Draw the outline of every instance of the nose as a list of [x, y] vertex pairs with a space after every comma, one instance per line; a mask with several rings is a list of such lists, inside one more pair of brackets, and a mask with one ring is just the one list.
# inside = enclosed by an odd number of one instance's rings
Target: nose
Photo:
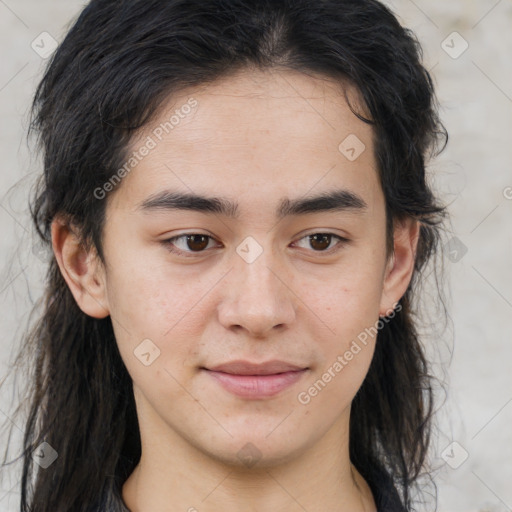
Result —
[[268, 336], [275, 329], [284, 329], [292, 324], [296, 315], [295, 296], [291, 288], [291, 278], [274, 255], [271, 249], [265, 249], [256, 260], [249, 263], [237, 254], [235, 254], [233, 267], [228, 274], [227, 280], [224, 284], [226, 292], [218, 308], [219, 321], [226, 329], [235, 330], [245, 330], [253, 337], [260, 338]]

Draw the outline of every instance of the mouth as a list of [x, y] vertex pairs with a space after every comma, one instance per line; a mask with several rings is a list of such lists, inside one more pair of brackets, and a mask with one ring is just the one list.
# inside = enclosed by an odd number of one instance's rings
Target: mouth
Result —
[[252, 363], [248, 361], [237, 360], [210, 367], [203, 367], [204, 369], [217, 372], [221, 372], [233, 375], [252, 376], [274, 375], [284, 373], [308, 369], [307, 367], [290, 363], [284, 361], [274, 360], [262, 363]]
[[209, 368], [204, 367], [200, 369], [211, 377], [227, 391], [239, 397], [251, 399], [260, 399], [275, 396], [299, 381], [308, 372], [310, 368], [280, 361], [272, 361], [261, 364], [256, 364], [245, 361], [234, 361]]

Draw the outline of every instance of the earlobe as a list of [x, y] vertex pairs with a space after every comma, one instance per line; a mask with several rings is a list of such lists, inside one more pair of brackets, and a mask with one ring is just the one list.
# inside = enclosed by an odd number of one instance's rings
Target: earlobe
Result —
[[72, 226], [64, 220], [57, 218], [52, 223], [52, 244], [54, 253], [61, 272], [80, 309], [89, 316], [96, 318], [104, 318], [109, 315], [103, 266], [94, 250], [87, 251], [80, 242]]
[[409, 285], [414, 269], [418, 241], [420, 230], [420, 222], [412, 218], [408, 218], [397, 222], [394, 231], [394, 251], [386, 267], [379, 313], [382, 316], [386, 316], [392, 311], [394, 306], [405, 293]]

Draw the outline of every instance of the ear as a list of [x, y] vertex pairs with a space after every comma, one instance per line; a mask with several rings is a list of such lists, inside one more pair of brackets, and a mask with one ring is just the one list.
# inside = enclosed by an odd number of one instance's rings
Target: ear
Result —
[[416, 253], [420, 230], [420, 222], [415, 219], [409, 218], [404, 219], [406, 220], [396, 221], [394, 229], [394, 250], [386, 266], [385, 272], [379, 313], [381, 317], [389, 315], [395, 305], [405, 293], [410, 282], [414, 269]]
[[77, 235], [70, 224], [61, 218], [55, 218], [51, 228], [53, 250], [61, 272], [80, 309], [89, 316], [96, 318], [106, 318], [109, 314], [105, 282], [104, 268], [99, 259], [95, 250], [86, 251], [80, 243]]

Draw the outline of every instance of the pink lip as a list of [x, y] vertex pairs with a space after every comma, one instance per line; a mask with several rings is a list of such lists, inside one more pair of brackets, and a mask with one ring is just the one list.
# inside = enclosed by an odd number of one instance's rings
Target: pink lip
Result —
[[277, 360], [273, 360], [262, 363], [252, 363], [248, 361], [240, 360], [236, 360], [229, 362], [211, 367], [205, 368], [205, 369], [216, 372], [221, 372], [234, 375], [247, 376], [254, 376], [273, 375], [288, 372], [293, 372], [308, 369], [304, 366], [300, 366]]
[[256, 375], [238, 375], [203, 369], [210, 375], [226, 390], [237, 396], [245, 398], [259, 399], [276, 395], [298, 381], [307, 371], [307, 369], [283, 372], [278, 374]]
[[236, 360], [207, 368], [201, 368], [214, 378], [225, 389], [235, 395], [240, 397], [256, 399], [274, 396], [297, 382], [310, 369], [282, 361], [274, 360], [258, 364], [242, 360]]

